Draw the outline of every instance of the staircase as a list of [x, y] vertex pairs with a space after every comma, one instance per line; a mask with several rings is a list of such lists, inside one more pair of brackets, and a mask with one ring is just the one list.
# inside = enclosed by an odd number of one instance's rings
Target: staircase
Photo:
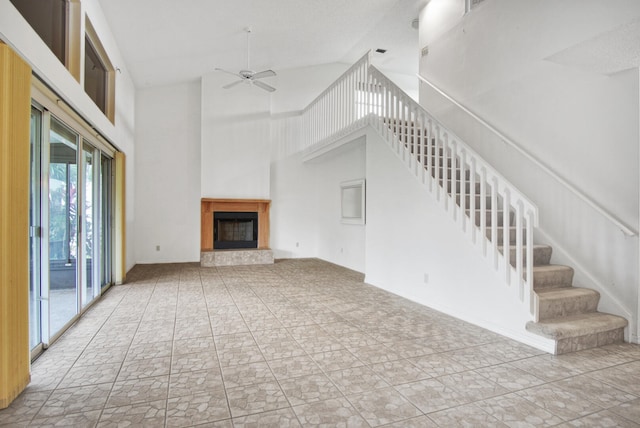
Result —
[[552, 247], [533, 243], [533, 230], [538, 224], [538, 209], [532, 202], [464, 142], [439, 122], [370, 64], [368, 53], [349, 69], [301, 113], [301, 135], [295, 134], [296, 141], [305, 141], [309, 150], [320, 150], [363, 126], [372, 126], [451, 217], [498, 272], [502, 273], [508, 290], [517, 290], [519, 300], [527, 307], [532, 318], [526, 325], [526, 331], [553, 340], [555, 355], [623, 341], [627, 319], [596, 311], [600, 297], [597, 291], [573, 286], [573, 271], [571, 267], [551, 264]]
[[[532, 248], [533, 288], [537, 322], [531, 321], [525, 326], [528, 331], [553, 340], [556, 355], [624, 341], [624, 329], [628, 323], [625, 318], [596, 311], [601, 294], [594, 290], [572, 286], [574, 270], [568, 266], [551, 264], [552, 247], [533, 243]], [[438, 147], [435, 138], [423, 140], [428, 133], [426, 129], [417, 129], [414, 123], [385, 120], [385, 124], [393, 135], [416, 160], [416, 164], [423, 164], [426, 172], [442, 186], [447, 188], [447, 194], [460, 209], [473, 206], [478, 208], [467, 208], [464, 213], [480, 229], [485, 224], [487, 240], [492, 241], [492, 222], [496, 221], [496, 238], [498, 243], [504, 243], [505, 233], [509, 236], [508, 254], [510, 266], [516, 267], [518, 263], [517, 244], [519, 230], [514, 223], [514, 213], [510, 209], [505, 217], [505, 205], [501, 197], [481, 196], [482, 190], [481, 177], [476, 173], [473, 180], [469, 169], [461, 168], [461, 162], [443, 147]], [[497, 216], [493, 217], [491, 212], [492, 204], [497, 204]], [[450, 177], [455, 184], [444, 186], [447, 180], [442, 177]], [[504, 245], [498, 245], [498, 252], [504, 256]], [[416, 153], [416, 147], [422, 147], [423, 153]], [[522, 241], [526, 241], [526, 235], [520, 233]], [[491, 188], [485, 192], [491, 194]], [[471, 198], [476, 199], [472, 205]], [[433, 156], [425, 156], [428, 152]]]

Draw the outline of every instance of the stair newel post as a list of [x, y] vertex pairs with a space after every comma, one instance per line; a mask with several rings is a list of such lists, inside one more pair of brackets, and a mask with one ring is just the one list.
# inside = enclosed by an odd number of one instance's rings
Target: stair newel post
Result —
[[442, 144], [442, 138], [441, 134], [440, 125], [436, 124], [435, 128], [436, 140], [436, 150], [439, 152], [436, 156], [436, 163], [435, 167], [437, 188], [436, 199], [439, 203], [442, 190], [443, 186], [447, 185], [446, 181], [443, 177], [441, 166], [443, 161], [442, 157], [444, 156], [444, 147]]
[[522, 199], [518, 199], [516, 206], [516, 255], [516, 276], [518, 281], [519, 291], [519, 297], [521, 301], [524, 301], [524, 277], [523, 264], [524, 260], [522, 232], [524, 231], [523, 223], [524, 211]]
[[418, 176], [417, 159], [417, 139], [416, 130], [415, 111], [412, 105], [408, 105], [409, 112], [410, 126], [409, 130], [410, 146], [410, 156], [411, 168], [414, 175]]
[[407, 155], [406, 157], [407, 152], [406, 145], [407, 147], [406, 132], [406, 125], [405, 120], [406, 114], [406, 110], [404, 102], [399, 91], [398, 92], [398, 97], [400, 109], [399, 112], [399, 120], [400, 118], [399, 128], [402, 153], [402, 159], [406, 166]]
[[537, 316], [538, 312], [537, 307], [537, 302], [533, 288], [533, 276], [534, 272], [533, 269], [534, 265], [533, 244], [533, 228], [535, 224], [534, 216], [535, 216], [531, 209], [528, 209], [526, 216], [526, 233], [525, 237], [526, 253], [526, 267], [525, 269], [527, 293], [529, 300], [529, 304], [531, 312], [536, 318], [535, 321], [538, 322]]
[[498, 205], [497, 200], [498, 184], [498, 180], [496, 176], [492, 176], [491, 193], [491, 208], [490, 206], [491, 214], [491, 243], [494, 262], [494, 269], [498, 270], [499, 255], [498, 248], [497, 238], [498, 220]]
[[371, 114], [373, 107], [374, 104], [373, 99], [373, 90], [371, 80], [371, 75], [368, 71], [368, 67], [364, 67], [365, 79], [366, 84], [367, 104], [367, 115]]
[[487, 194], [486, 190], [487, 180], [486, 174], [487, 175], [486, 167], [483, 165], [480, 171], [480, 229], [481, 233], [480, 233], [482, 245], [482, 249], [483, 257], [487, 255], [487, 228], [486, 221], [487, 223], [486, 210], [487, 212], [486, 201]]
[[472, 156], [471, 160], [470, 177], [470, 195], [469, 218], [471, 222], [472, 226], [472, 242], [476, 245], [477, 239], [476, 213], [476, 198], [477, 194], [476, 189], [476, 173], [477, 169], [476, 164], [476, 158]]
[[452, 217], [454, 221], [457, 221], [457, 210], [458, 206], [456, 202], [456, 196], [458, 192], [459, 180], [458, 172], [457, 153], [457, 142], [454, 137], [450, 143], [451, 151], [450, 161], [451, 167], [450, 166], [451, 174], [451, 191], [449, 192], [449, 196], [451, 200], [452, 212]]
[[403, 95], [403, 102], [405, 105], [405, 111], [406, 123], [405, 127], [406, 139], [406, 143], [407, 161], [409, 169], [413, 174], [414, 171], [414, 161], [413, 156], [414, 152], [413, 147], [413, 141], [412, 116], [412, 107], [405, 103], [405, 98]]
[[343, 91], [344, 81], [340, 81], [336, 88], [336, 104], [335, 109], [336, 125], [339, 131], [343, 133], [344, 127], [343, 123], [344, 119], [343, 104]]
[[352, 117], [352, 123], [356, 123], [358, 118], [359, 96], [358, 91], [358, 87], [357, 83], [358, 81], [357, 74], [357, 70], [354, 70], [351, 75], [352, 109], [351, 113]]
[[381, 117], [381, 107], [382, 109], [381, 102], [381, 80], [374, 74], [369, 71], [370, 78], [372, 86], [373, 86], [372, 90], [374, 102], [374, 107], [373, 112], [376, 117]]
[[338, 119], [339, 117], [339, 85], [337, 85], [332, 88], [330, 101], [329, 108], [331, 112], [332, 124], [329, 135], [332, 135], [339, 131]]
[[396, 90], [394, 87], [393, 91], [394, 101], [394, 129], [396, 145], [396, 153], [400, 156], [400, 137], [399, 139], [400, 132], [399, 128], [400, 107], [398, 95]]
[[305, 116], [305, 123], [307, 136], [310, 143], [314, 142], [314, 137], [313, 116], [313, 106], [311, 106], [311, 107], [307, 109]]
[[509, 219], [509, 214], [511, 207], [510, 194], [510, 190], [505, 187], [503, 197], [503, 254], [505, 270], [505, 279], [508, 284], [510, 284], [511, 267], [510, 262], [510, 245], [511, 239], [510, 235], [511, 231]]
[[333, 124], [334, 118], [333, 100], [332, 100], [335, 87], [329, 89], [329, 90], [325, 97], [325, 116], [327, 123], [325, 127], [325, 134], [323, 135], [323, 139], [333, 134], [334, 128]]
[[466, 187], [467, 178], [466, 173], [467, 168], [466, 161], [466, 149], [462, 146], [460, 155], [461, 171], [460, 199], [461, 225], [463, 232], [467, 233], [467, 218], [466, 214], [467, 206], [467, 200], [466, 196], [467, 192]]
[[418, 143], [417, 154], [417, 163], [419, 170], [419, 177], [420, 181], [424, 186], [425, 182], [425, 171], [423, 161], [424, 163], [424, 129], [423, 114], [419, 111], [417, 112], [415, 130]]
[[415, 107], [413, 108], [412, 119], [413, 119], [412, 132], [414, 144], [414, 160], [415, 174], [422, 182], [421, 161], [420, 153], [421, 149], [421, 134], [419, 126], [419, 112]]
[[427, 119], [426, 136], [426, 144], [427, 151], [425, 163], [425, 167], [427, 171], [428, 188], [431, 194], [433, 192], [434, 173], [433, 166], [433, 153], [435, 149], [435, 144], [433, 134], [433, 124], [431, 118]]
[[382, 120], [384, 121], [383, 125], [385, 139], [388, 141], [389, 140], [390, 124], [390, 98], [388, 86], [383, 87], [383, 115]]

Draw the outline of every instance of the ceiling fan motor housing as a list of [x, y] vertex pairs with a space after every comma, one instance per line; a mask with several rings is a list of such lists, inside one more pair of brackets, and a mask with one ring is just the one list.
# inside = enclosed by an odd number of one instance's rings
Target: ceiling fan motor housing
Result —
[[248, 70], [240, 70], [238, 74], [243, 78], [246, 79], [251, 79], [255, 73], [254, 71]]

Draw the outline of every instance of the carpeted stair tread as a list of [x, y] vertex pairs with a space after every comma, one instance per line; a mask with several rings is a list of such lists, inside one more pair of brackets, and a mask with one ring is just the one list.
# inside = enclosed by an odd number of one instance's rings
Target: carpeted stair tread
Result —
[[547, 338], [557, 340], [582, 336], [606, 332], [617, 329], [626, 327], [628, 323], [626, 319], [615, 315], [597, 312], [581, 314], [536, 322], [531, 321], [527, 323], [526, 328], [530, 332], [535, 333]]
[[537, 290], [543, 288], [555, 288], [572, 286], [574, 270], [570, 266], [547, 264], [549, 265], [533, 266], [534, 290]]
[[[533, 244], [533, 260], [534, 266], [539, 266], [548, 265], [549, 263], [552, 252], [552, 247], [547, 245], [539, 244]], [[510, 262], [512, 266], [516, 266], [516, 248], [514, 244], [510, 248]], [[498, 246], [500, 253], [503, 253], [503, 246], [499, 245]], [[526, 256], [523, 250], [523, 263]]]
[[562, 288], [553, 288], [537, 290], [539, 320], [555, 319], [563, 317], [586, 313], [595, 312], [601, 295], [596, 291], [591, 289], [575, 287], [564, 287]]

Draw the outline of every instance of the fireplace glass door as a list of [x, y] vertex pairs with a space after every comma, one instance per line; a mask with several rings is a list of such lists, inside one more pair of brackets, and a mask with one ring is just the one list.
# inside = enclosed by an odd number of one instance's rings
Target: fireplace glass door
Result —
[[214, 212], [214, 249], [229, 249], [252, 248], [257, 248], [258, 244], [258, 212]]

